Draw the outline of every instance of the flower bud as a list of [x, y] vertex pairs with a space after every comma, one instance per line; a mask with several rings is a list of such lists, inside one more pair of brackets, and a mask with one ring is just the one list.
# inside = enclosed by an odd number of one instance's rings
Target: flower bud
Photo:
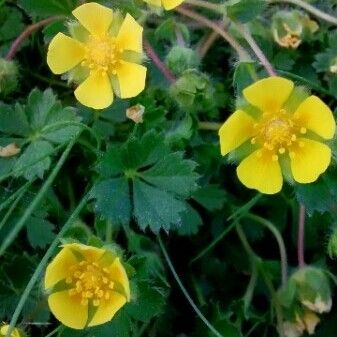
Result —
[[295, 10], [296, 11], [281, 11], [274, 15], [272, 19], [272, 31], [275, 42], [282, 47], [296, 49], [301, 43], [303, 39], [306, 35], [314, 33], [318, 30], [318, 26], [316, 22], [310, 19], [307, 15]]
[[166, 58], [166, 63], [168, 67], [175, 75], [179, 75], [181, 74], [186, 70], [190, 69], [197, 68], [199, 64], [199, 59], [196, 53], [192, 49], [180, 46], [176, 46], [171, 49]]
[[298, 299], [302, 304], [304, 306], [314, 312], [320, 313], [329, 312], [331, 308], [332, 304], [330, 285], [326, 275], [323, 270], [313, 267], [306, 267], [297, 271], [292, 277], [296, 282], [297, 294]]
[[310, 335], [314, 334], [317, 325], [320, 321], [319, 317], [311, 311], [306, 309], [303, 311], [301, 310], [296, 312], [294, 320], [287, 321], [283, 322], [283, 328], [285, 337], [297, 337], [302, 336], [303, 333], [306, 332]]
[[16, 90], [18, 83], [18, 70], [16, 64], [12, 61], [8, 61], [4, 59], [0, 58], [0, 95], [2, 96], [6, 96], [10, 94], [14, 91]]
[[145, 108], [143, 105], [139, 104], [136, 105], [131, 107], [126, 110], [126, 117], [132, 120], [137, 124], [139, 123], [143, 123], [143, 117], [145, 109]]

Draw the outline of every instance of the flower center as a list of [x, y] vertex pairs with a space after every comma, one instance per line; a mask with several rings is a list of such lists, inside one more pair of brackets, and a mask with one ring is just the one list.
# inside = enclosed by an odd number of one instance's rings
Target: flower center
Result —
[[[278, 154], [284, 154], [287, 150], [291, 156], [295, 156], [292, 147], [296, 144], [301, 147], [303, 147], [304, 143], [298, 140], [298, 134], [304, 134], [307, 132], [306, 128], [301, 128], [296, 125], [292, 116], [283, 109], [276, 114], [264, 113], [262, 119], [257, 123], [254, 126], [256, 133], [255, 137], [251, 139], [251, 143], [253, 144], [257, 143], [272, 153], [273, 160], [278, 160]], [[262, 153], [258, 151], [258, 155], [262, 155]]]
[[114, 288], [114, 282], [110, 276], [109, 270], [105, 267], [101, 267], [98, 263], [94, 262], [81, 261], [81, 262], [70, 267], [69, 275], [66, 279], [66, 283], [70, 285], [69, 295], [75, 297], [80, 301], [82, 305], [87, 305], [90, 299], [94, 306], [99, 306], [102, 300], [108, 300], [111, 296], [111, 292]]
[[107, 36], [97, 38], [97, 37], [90, 36], [85, 48], [86, 50], [84, 60], [81, 65], [87, 67], [92, 71], [98, 71], [102, 73], [109, 73], [116, 74], [116, 68], [121, 58], [121, 54], [123, 50], [117, 48], [116, 42], [113, 37]]

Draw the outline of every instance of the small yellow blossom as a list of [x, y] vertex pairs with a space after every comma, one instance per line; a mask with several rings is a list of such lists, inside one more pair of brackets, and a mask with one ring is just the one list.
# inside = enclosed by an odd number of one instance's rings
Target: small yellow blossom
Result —
[[294, 91], [294, 83], [284, 78], [274, 76], [260, 80], [243, 90], [243, 95], [250, 105], [233, 113], [223, 125], [219, 131], [221, 150], [223, 156], [237, 149], [243, 144], [247, 144], [249, 154], [239, 165], [237, 169], [238, 178], [245, 186], [267, 194], [273, 194], [278, 192], [282, 189], [283, 181], [282, 171], [286, 176], [291, 175], [296, 182], [305, 184], [313, 182], [328, 168], [331, 160], [331, 148], [323, 142], [334, 137], [336, 126], [332, 112], [328, 106], [317, 97], [313, 95], [305, 99], [294, 109], [288, 103]]
[[173, 9], [183, 3], [184, 0], [143, 0], [146, 2], [151, 5], [158, 7], [162, 7], [166, 10], [170, 10]]
[[[9, 327], [10, 326], [6, 324], [2, 324], [0, 327], [0, 337], [5, 337], [8, 331]], [[14, 328], [11, 333], [10, 336], [11, 337], [22, 337], [19, 330], [16, 328]]]
[[69, 72], [69, 79], [79, 84], [74, 93], [79, 102], [86, 106], [102, 110], [112, 104], [115, 94], [122, 98], [129, 98], [138, 95], [145, 88], [146, 68], [139, 63], [142, 57], [142, 39], [143, 29], [134, 19], [131, 15], [127, 14], [122, 21], [118, 12], [113, 12], [110, 8], [91, 2], [80, 6], [72, 12], [78, 22], [70, 23], [70, 31], [72, 38], [60, 32], [53, 38], [49, 46], [47, 56], [47, 62], [53, 73], [58, 74]]
[[123, 307], [126, 302], [130, 300], [130, 294], [129, 281], [125, 270], [118, 257], [115, 257], [110, 251], [94, 247], [74, 243], [64, 245], [62, 249], [57, 255], [47, 268], [44, 282], [45, 288], [49, 292], [48, 302], [50, 309], [56, 318], [63, 324], [74, 329], [81, 329], [105, 323], [111, 320], [116, 313]]

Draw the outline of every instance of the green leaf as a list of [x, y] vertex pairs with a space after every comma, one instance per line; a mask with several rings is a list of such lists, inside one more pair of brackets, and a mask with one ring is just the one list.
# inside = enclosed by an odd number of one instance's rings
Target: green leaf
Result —
[[24, 176], [28, 180], [33, 180], [36, 176], [43, 179], [43, 175], [46, 170], [49, 169], [51, 163], [51, 159], [49, 156], [53, 149], [53, 146], [49, 142], [41, 140], [37, 140], [29, 145], [15, 163], [14, 167], [14, 171], [18, 172], [16, 176]]
[[126, 310], [127, 312], [133, 319], [144, 322], [148, 322], [152, 318], [159, 315], [162, 311], [164, 307], [166, 300], [166, 296], [162, 289], [160, 289], [154, 286], [149, 286], [149, 282], [139, 282], [137, 285], [136, 294], [136, 298], [131, 303], [127, 305]]
[[196, 180], [199, 176], [195, 173], [192, 173], [196, 167], [196, 163], [190, 160], [184, 160], [181, 152], [177, 153], [171, 153], [159, 161], [153, 166], [140, 175], [147, 182], [169, 192], [173, 192], [183, 197], [188, 197], [197, 187]]
[[227, 7], [227, 14], [232, 20], [239, 21], [243, 23], [247, 23], [255, 18], [263, 12], [267, 5], [266, 1], [262, 0], [233, 0], [228, 2]]
[[53, 241], [55, 235], [53, 231], [55, 226], [47, 220], [36, 217], [31, 217], [27, 220], [26, 224], [28, 239], [30, 243], [33, 248], [44, 248]]
[[14, 166], [15, 176], [23, 176], [30, 181], [36, 177], [42, 178], [44, 173], [50, 166], [52, 152], [53, 154], [54, 144], [62, 144], [67, 142], [80, 131], [80, 126], [76, 125], [80, 122], [80, 118], [76, 113], [76, 109], [69, 107], [63, 108], [61, 104], [56, 98], [52, 91], [48, 89], [42, 92], [34, 88], [29, 95], [26, 105], [17, 104], [13, 107], [0, 102], [0, 137], [5, 136], [10, 139], [14, 137], [17, 144], [23, 143], [21, 150], [21, 154], [18, 159], [4, 160], [5, 168], [0, 171], [4, 174], [8, 173], [8, 167]]
[[184, 202], [175, 198], [173, 195], [144, 183], [137, 178], [134, 182], [134, 214], [138, 224], [143, 231], [148, 225], [153, 232], [158, 232], [160, 228], [165, 228], [163, 229], [168, 230], [172, 227], [181, 225], [181, 213], [186, 210], [186, 206]]
[[337, 199], [337, 192], [336, 174], [330, 171], [319, 178], [316, 182], [309, 184], [298, 184], [295, 189], [295, 192], [297, 200], [304, 205], [308, 214], [311, 215], [316, 211], [320, 213], [326, 212], [332, 209]]
[[137, 220], [139, 227], [144, 230], [147, 226], [156, 233], [162, 228], [168, 230], [174, 226], [179, 226], [182, 221], [182, 215], [186, 210], [187, 205], [185, 201], [197, 187], [196, 181], [199, 177], [194, 171], [196, 165], [193, 161], [184, 159], [181, 152], [171, 153], [165, 144], [163, 136], [151, 131], [140, 138], [131, 137], [124, 145], [111, 147], [98, 163], [97, 168], [101, 179], [94, 187], [91, 194], [92, 199], [96, 199], [95, 210], [114, 224], [128, 225], [131, 215]]
[[210, 186], [206, 186], [199, 189], [193, 193], [192, 198], [200, 204], [207, 209], [211, 211], [222, 209], [226, 200], [226, 195], [225, 191], [219, 188], [218, 186], [214, 185], [208, 185]]
[[188, 204], [187, 207], [187, 211], [182, 214], [182, 223], [180, 227], [178, 229], [178, 234], [182, 236], [189, 236], [197, 234], [199, 230], [199, 228], [203, 223], [202, 219], [198, 212]]
[[19, 0], [18, 2], [19, 6], [23, 8], [26, 12], [32, 16], [48, 16], [55, 15], [70, 14], [73, 9], [75, 9], [77, 2], [74, 0], [50, 0], [46, 1], [32, 0]]
[[118, 224], [126, 225], [130, 222], [131, 214], [131, 205], [129, 195], [129, 185], [128, 180], [122, 177], [120, 178], [112, 179], [108, 179], [101, 182], [95, 185], [91, 193], [92, 197], [96, 197], [95, 211], [99, 213], [113, 222], [111, 223]]
[[233, 78], [233, 83], [236, 90], [237, 95], [241, 95], [241, 94], [243, 90], [254, 82], [254, 78], [257, 77], [255, 65], [255, 62], [241, 62], [236, 65]]

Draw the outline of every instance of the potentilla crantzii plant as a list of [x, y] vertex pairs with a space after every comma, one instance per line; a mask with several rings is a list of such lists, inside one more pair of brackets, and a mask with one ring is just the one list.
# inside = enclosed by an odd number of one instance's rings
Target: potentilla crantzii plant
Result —
[[181, 336], [206, 337], [337, 337], [335, 294], [337, 245], [337, 149], [336, 124], [337, 102], [337, 0], [0, 0], [0, 337], [166, 337]]

